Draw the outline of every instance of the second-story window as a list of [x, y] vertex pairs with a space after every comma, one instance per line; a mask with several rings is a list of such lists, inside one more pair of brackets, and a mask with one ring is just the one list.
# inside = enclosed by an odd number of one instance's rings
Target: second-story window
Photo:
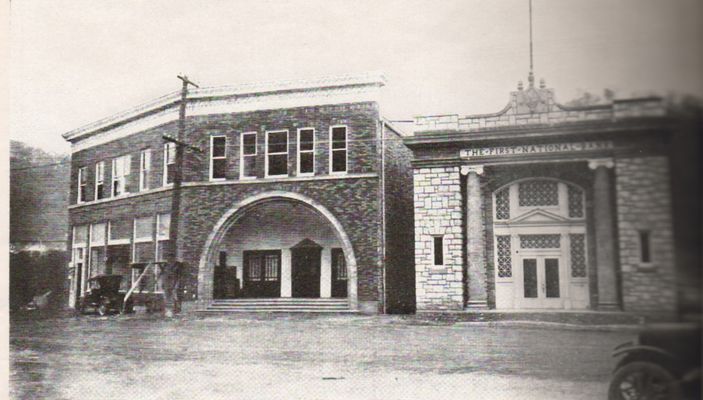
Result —
[[96, 163], [95, 172], [95, 200], [99, 200], [105, 197], [104, 183], [105, 167], [105, 161], [101, 161]]
[[164, 186], [173, 183], [175, 172], [176, 144], [172, 142], [168, 142], [164, 144], [164, 153], [163, 184]]
[[331, 146], [330, 163], [330, 171], [333, 173], [343, 173], [347, 171], [347, 126], [334, 126], [330, 128], [330, 142]]
[[82, 203], [87, 200], [86, 196], [87, 184], [87, 167], [82, 167], [78, 169], [78, 178], [77, 199], [77, 203]]
[[140, 166], [139, 191], [149, 190], [149, 180], [151, 165], [151, 149], [146, 149], [141, 151], [140, 156]]
[[266, 177], [281, 176], [287, 176], [288, 172], [288, 131], [272, 131], [267, 133], [266, 142]]
[[310, 128], [298, 129], [298, 156], [297, 158], [298, 168], [297, 175], [314, 175], [314, 129]]
[[240, 179], [255, 178], [256, 176], [257, 135], [256, 131], [255, 132], [242, 133], [240, 147]]
[[131, 155], [125, 155], [112, 160], [112, 193], [113, 197], [128, 193], [127, 187], [128, 181], [128, 177], [130, 173]]
[[210, 139], [210, 180], [225, 179], [226, 163], [226, 136], [212, 136]]

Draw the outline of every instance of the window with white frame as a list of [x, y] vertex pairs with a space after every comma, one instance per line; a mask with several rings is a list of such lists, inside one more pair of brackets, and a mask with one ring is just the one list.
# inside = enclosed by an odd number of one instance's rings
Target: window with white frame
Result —
[[333, 173], [342, 173], [347, 172], [347, 126], [334, 126], [330, 128], [330, 143], [331, 147], [330, 162], [330, 171]]
[[154, 260], [154, 247], [153, 243], [154, 237], [154, 221], [152, 216], [143, 217], [134, 219], [134, 236], [133, 261], [136, 263], [150, 262]]
[[74, 226], [73, 231], [72, 250], [72, 260], [75, 271], [75, 279], [76, 285], [75, 290], [81, 295], [85, 292], [87, 275], [88, 271], [85, 267], [86, 255], [86, 249], [88, 245], [88, 225], [83, 225], [81, 226]]
[[105, 198], [104, 180], [105, 176], [105, 161], [101, 161], [96, 163], [95, 170], [95, 200], [99, 200]]
[[82, 167], [78, 169], [77, 188], [77, 203], [82, 203], [86, 201], [87, 192], [87, 167]]
[[113, 159], [112, 164], [112, 193], [113, 197], [122, 195], [128, 192], [127, 183], [128, 185], [128, 178], [130, 173], [131, 159], [131, 155], [126, 155]]
[[156, 261], [166, 261], [170, 251], [169, 244], [170, 233], [171, 213], [163, 213], [161, 214], [157, 214], [157, 228], [156, 237], [157, 241], [156, 250]]
[[164, 144], [163, 167], [163, 185], [165, 186], [173, 183], [175, 172], [176, 146], [176, 144], [172, 142], [168, 142]]
[[288, 172], [288, 131], [271, 131], [266, 133], [266, 164], [265, 168], [266, 172], [265, 177], [283, 176], [287, 176]]
[[226, 175], [226, 136], [210, 136], [210, 180], [218, 180], [225, 179]]
[[143, 149], [140, 154], [140, 164], [139, 187], [140, 191], [148, 190], [150, 185], [149, 186], [149, 181], [151, 166], [151, 149]]
[[242, 133], [240, 141], [240, 179], [250, 179], [256, 177], [256, 167], [257, 145], [257, 132], [248, 132], [246, 133]]
[[314, 164], [315, 156], [314, 158], [315, 144], [315, 130], [312, 128], [300, 128], [298, 132], [297, 144], [298, 148], [297, 155], [297, 176], [314, 175]]
[[106, 223], [100, 223], [98, 224], [92, 224], [90, 230], [90, 277], [106, 273], [106, 251], [105, 247], [106, 243], [106, 231], [107, 227]]

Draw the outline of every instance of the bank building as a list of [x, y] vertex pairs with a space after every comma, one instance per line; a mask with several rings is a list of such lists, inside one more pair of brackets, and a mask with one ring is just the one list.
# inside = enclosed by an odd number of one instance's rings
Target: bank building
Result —
[[[504, 310], [621, 310], [633, 312], [671, 314], [677, 309], [678, 287], [682, 271], [701, 268], [682, 255], [677, 264], [672, 187], [672, 159], [681, 127], [671, 116], [661, 98], [649, 97], [615, 100], [606, 104], [575, 107], [561, 105], [543, 80], [537, 85], [531, 72], [526, 86], [520, 82], [503, 109], [491, 114], [421, 116], [414, 118], [414, 133], [403, 141], [413, 152], [416, 303], [417, 311], [489, 309]], [[696, 229], [696, 221], [685, 223], [685, 219], [699, 214], [681, 214], [678, 234], [685, 236], [685, 224]], [[680, 197], [695, 195], [679, 187]]]

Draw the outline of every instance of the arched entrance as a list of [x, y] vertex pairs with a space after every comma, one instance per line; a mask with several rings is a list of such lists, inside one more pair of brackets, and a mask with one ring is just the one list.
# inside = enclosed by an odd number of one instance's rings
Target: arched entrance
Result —
[[582, 188], [572, 183], [550, 178], [532, 178], [513, 182], [493, 192], [494, 252], [496, 309], [583, 309], [589, 306], [585, 193]]
[[277, 191], [272, 191], [255, 195], [237, 203], [219, 219], [204, 246], [199, 264], [198, 287], [199, 298], [204, 301], [210, 301], [216, 298], [275, 297], [347, 297], [350, 309], [357, 309], [357, 265], [352, 245], [340, 223], [330, 211], [313, 199], [296, 193]]

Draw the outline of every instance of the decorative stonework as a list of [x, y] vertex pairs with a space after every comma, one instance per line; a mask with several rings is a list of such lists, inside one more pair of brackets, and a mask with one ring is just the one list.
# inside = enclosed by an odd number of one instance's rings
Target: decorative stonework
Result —
[[[414, 169], [415, 249], [417, 310], [459, 310], [463, 308], [463, 286], [462, 235], [463, 214], [459, 167], [439, 167]], [[433, 250], [433, 238], [442, 235], [444, 243], [444, 265], [434, 265]]]

